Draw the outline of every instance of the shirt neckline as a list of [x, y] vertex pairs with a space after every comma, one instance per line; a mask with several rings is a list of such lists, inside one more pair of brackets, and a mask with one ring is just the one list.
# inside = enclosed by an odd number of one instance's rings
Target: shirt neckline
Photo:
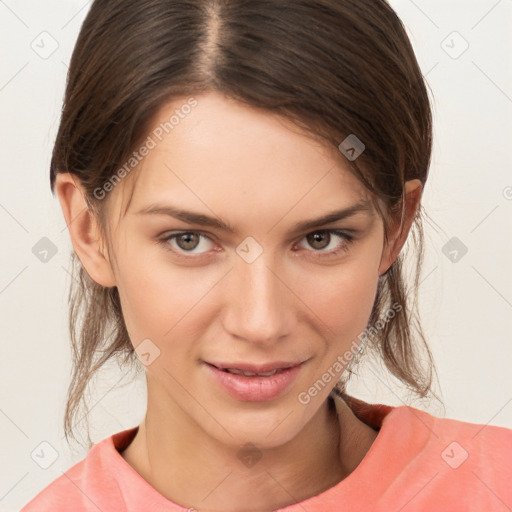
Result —
[[[415, 416], [424, 425], [425, 419], [419, 418], [418, 414], [427, 414], [408, 406], [395, 407], [382, 404], [369, 404], [353, 397], [336, 395], [335, 399], [344, 400], [360, 420], [377, 430], [377, 436], [357, 467], [345, 478], [326, 490], [299, 502], [276, 510], [275, 512], [303, 512], [304, 508], [311, 512], [328, 512], [325, 503], [341, 503], [344, 498], [353, 499], [355, 493], [364, 489], [362, 496], [371, 506], [372, 500], [385, 490], [386, 486], [410, 460], [410, 454], [396, 449], [402, 441], [399, 425], [406, 426], [414, 421]], [[116, 483], [127, 505], [132, 509], [148, 507], [148, 498], [152, 506], [158, 506], [167, 512], [183, 512], [190, 510], [170, 500], [161, 494], [153, 487], [122, 457], [121, 453], [130, 443], [138, 431], [139, 425], [112, 435], [96, 447], [101, 449], [105, 457], [105, 463], [114, 478], [118, 475], [123, 475]], [[382, 460], [389, 462], [386, 469], [386, 477], [375, 481], [374, 466]], [[415, 449], [419, 450], [428, 442], [429, 434], [423, 429], [424, 435], [415, 437]]]

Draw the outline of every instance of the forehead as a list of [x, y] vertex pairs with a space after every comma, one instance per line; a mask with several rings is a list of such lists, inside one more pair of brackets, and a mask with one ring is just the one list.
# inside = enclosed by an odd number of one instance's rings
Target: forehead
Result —
[[162, 202], [167, 198], [205, 207], [224, 207], [228, 212], [230, 204], [241, 213], [241, 206], [246, 206], [246, 213], [275, 208], [275, 214], [295, 206], [300, 212], [317, 204], [339, 207], [369, 198], [368, 191], [349, 169], [338, 149], [303, 131], [289, 121], [270, 112], [250, 107], [215, 93], [195, 97], [196, 106], [181, 110], [188, 98], [179, 98], [163, 106], [154, 118], [146, 142], [151, 147], [130, 177], [122, 194], [126, 206], [124, 210], [134, 211], [152, 200]]

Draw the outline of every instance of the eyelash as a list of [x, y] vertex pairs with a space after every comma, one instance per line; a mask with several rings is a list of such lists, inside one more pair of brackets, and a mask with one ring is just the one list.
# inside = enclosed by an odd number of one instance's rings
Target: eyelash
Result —
[[[313, 231], [304, 236], [301, 241], [311, 235], [319, 233], [323, 233], [340, 237], [342, 240], [337, 248], [331, 251], [315, 250], [307, 251], [310, 252], [317, 253], [319, 257], [333, 257], [348, 251], [354, 240], [354, 236], [340, 230], [334, 229], [325, 229], [321, 230]], [[170, 241], [175, 239], [185, 234], [194, 234], [209, 239], [211, 238], [207, 235], [199, 231], [180, 231], [164, 237], [157, 240], [164, 248], [180, 258], [189, 259], [198, 259], [207, 254], [205, 253], [201, 253], [197, 255], [187, 255], [187, 252], [182, 250], [176, 250], [170, 246]]]

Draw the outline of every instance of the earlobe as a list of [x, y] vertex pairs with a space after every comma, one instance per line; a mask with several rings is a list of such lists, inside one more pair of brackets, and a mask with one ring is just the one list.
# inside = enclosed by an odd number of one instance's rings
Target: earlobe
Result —
[[91, 278], [97, 283], [105, 287], [116, 286], [115, 278], [109, 261], [102, 251], [97, 220], [93, 212], [89, 209], [85, 199], [85, 194], [78, 178], [70, 173], [57, 173], [55, 187], [70, 236], [74, 250], [83, 266]]
[[403, 219], [397, 219], [390, 231], [388, 242], [384, 244], [381, 260], [378, 272], [380, 277], [387, 272], [398, 256], [406, 240], [413, 222], [417, 209], [419, 205], [423, 189], [420, 179], [409, 180], [405, 184], [405, 199]]

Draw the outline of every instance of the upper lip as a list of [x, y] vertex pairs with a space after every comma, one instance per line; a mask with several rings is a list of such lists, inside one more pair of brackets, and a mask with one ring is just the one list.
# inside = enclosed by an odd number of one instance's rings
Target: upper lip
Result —
[[297, 366], [303, 363], [303, 361], [295, 362], [287, 362], [281, 361], [271, 362], [259, 365], [240, 362], [229, 363], [213, 362], [206, 362], [222, 370], [229, 369], [236, 369], [247, 372], [256, 373], [261, 373], [270, 372], [279, 369], [283, 369]]

